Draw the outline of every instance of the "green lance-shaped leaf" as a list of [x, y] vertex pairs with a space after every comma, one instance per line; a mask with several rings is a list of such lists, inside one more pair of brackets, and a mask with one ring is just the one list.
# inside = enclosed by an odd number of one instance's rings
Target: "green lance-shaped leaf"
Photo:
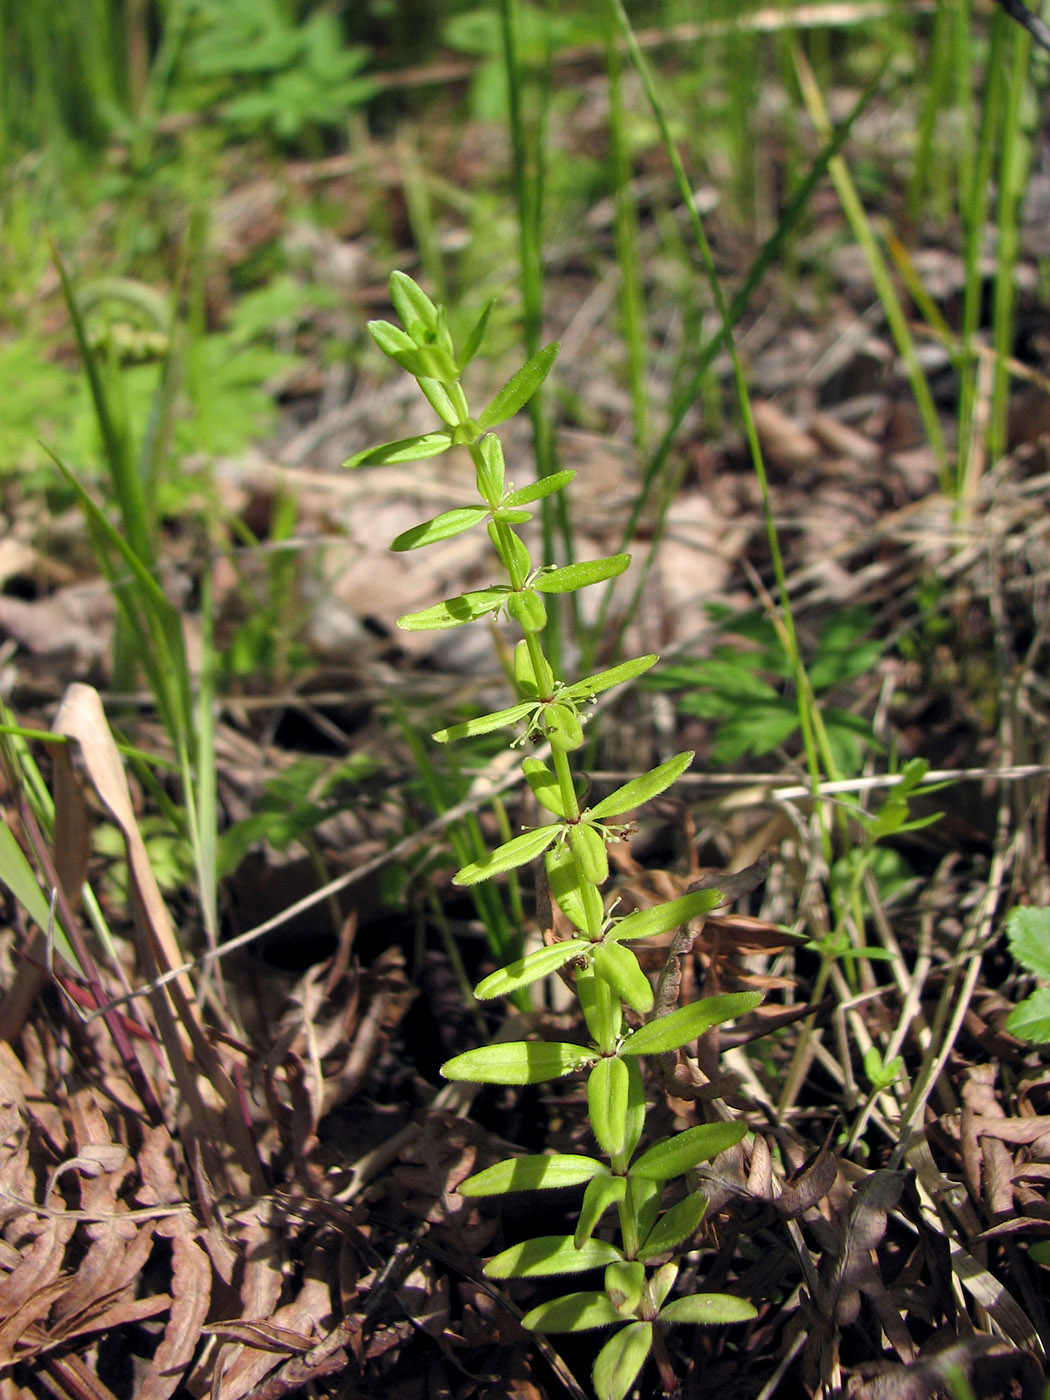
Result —
[[480, 461], [475, 458], [476, 470], [476, 483], [479, 494], [493, 508], [501, 502], [504, 488], [505, 470], [505, 462], [501, 441], [495, 434], [489, 434], [482, 439], [478, 446]]
[[616, 790], [588, 811], [586, 816], [594, 820], [601, 820], [625, 814], [640, 806], [668, 788], [690, 765], [695, 755], [691, 750], [679, 754], [640, 777], [629, 782]]
[[626, 1135], [629, 1088], [629, 1075], [626, 1063], [617, 1057], [604, 1057], [595, 1064], [588, 1077], [587, 1090], [588, 1111], [593, 1134], [600, 1147], [611, 1158], [622, 1152]]
[[483, 431], [488, 431], [511, 418], [533, 397], [547, 376], [560, 349], [559, 343], [551, 343], [532, 357], [518, 370], [489, 403], [479, 416], [478, 422]]
[[610, 579], [624, 572], [630, 566], [630, 555], [625, 553], [599, 559], [581, 562], [539, 573], [533, 581], [535, 588], [541, 592], [554, 594], [573, 592], [585, 586]]
[[397, 619], [397, 625], [404, 631], [443, 630], [460, 626], [496, 611], [505, 604], [509, 590], [503, 584], [484, 589], [471, 591], [414, 613], [403, 615]]
[[540, 803], [549, 811], [563, 820], [569, 819], [570, 813], [566, 810], [560, 785], [556, 776], [546, 764], [534, 757], [526, 757], [521, 764], [521, 769], [532, 791]]
[[564, 828], [559, 823], [528, 830], [497, 848], [482, 860], [468, 864], [459, 870], [453, 878], [455, 884], [465, 886], [476, 884], [497, 874], [517, 868], [528, 863], [546, 850]]
[[596, 938], [604, 920], [604, 908], [600, 892], [594, 885], [581, 881], [571, 849], [564, 843], [546, 852], [545, 861], [551, 895], [567, 918], [581, 931]]
[[741, 1122], [719, 1122], [698, 1125], [654, 1145], [639, 1157], [630, 1167], [630, 1175], [643, 1179], [663, 1181], [676, 1177], [734, 1145], [746, 1135], [747, 1125]]
[[489, 318], [496, 301], [493, 297], [485, 306], [478, 320], [469, 335], [456, 364], [461, 374], [477, 353], [483, 341]]
[[545, 735], [553, 747], [565, 752], [573, 752], [583, 746], [583, 732], [581, 720], [573, 706], [557, 702], [553, 702], [544, 707], [544, 717]]
[[576, 471], [566, 470], [554, 473], [539, 480], [524, 488], [512, 490], [504, 497], [502, 504], [508, 506], [517, 506], [526, 505], [547, 497], [564, 488], [574, 479]]
[[413, 352], [416, 348], [416, 342], [406, 331], [384, 320], [373, 320], [368, 323], [367, 330], [382, 353], [393, 359], [399, 355]]
[[626, 1196], [627, 1182], [623, 1176], [602, 1175], [594, 1177], [587, 1185], [578, 1218], [574, 1238], [575, 1248], [582, 1248], [591, 1237], [602, 1216], [611, 1206], [619, 1204]]
[[606, 1292], [622, 1317], [634, 1315], [641, 1301], [646, 1276], [644, 1266], [636, 1261], [619, 1261], [607, 1267], [604, 1278]]
[[510, 1042], [478, 1047], [452, 1058], [441, 1067], [441, 1075], [450, 1080], [518, 1086], [550, 1081], [592, 1064], [597, 1057], [596, 1052], [574, 1044], [550, 1042]]
[[438, 309], [418, 284], [406, 274], [397, 270], [391, 273], [388, 284], [391, 302], [408, 334], [416, 339], [427, 340], [435, 336], [438, 329]]
[[493, 520], [506, 525], [520, 525], [532, 519], [532, 513], [524, 509], [514, 509], [500, 505], [493, 511]]
[[621, 942], [637, 940], [660, 935], [692, 919], [703, 916], [722, 902], [722, 893], [716, 890], [701, 890], [628, 915], [616, 923], [606, 936], [607, 940]]
[[371, 467], [417, 461], [437, 456], [449, 450], [452, 436], [447, 432], [433, 432], [383, 444], [356, 454], [342, 464], [348, 468]]
[[607, 1326], [622, 1320], [606, 1294], [595, 1292], [577, 1292], [540, 1304], [525, 1315], [521, 1322], [527, 1329], [547, 1333], [562, 1333], [584, 1331]]
[[666, 1212], [657, 1222], [639, 1249], [639, 1259], [648, 1261], [673, 1250], [696, 1231], [707, 1207], [707, 1199], [697, 1192], [691, 1192]]
[[547, 699], [553, 695], [555, 685], [553, 672], [545, 657], [540, 655], [540, 673], [537, 677], [533, 664], [533, 659], [526, 640], [521, 640], [514, 649], [514, 678], [517, 689], [523, 696]]
[[576, 981], [577, 994], [588, 1030], [597, 1043], [601, 1033], [601, 1014], [598, 1002], [597, 986], [592, 966], [588, 965], [578, 971]]
[[652, 1323], [637, 1321], [623, 1328], [612, 1337], [599, 1353], [592, 1371], [592, 1379], [598, 1400], [623, 1400], [633, 1386], [651, 1350], [653, 1334]]
[[564, 690], [565, 697], [577, 702], [589, 699], [604, 691], [631, 680], [646, 672], [658, 661], [657, 654], [651, 654], [628, 661], [573, 683]]
[[511, 995], [516, 991], [546, 977], [574, 958], [594, 954], [594, 945], [586, 939], [571, 939], [541, 948], [495, 971], [482, 980], [475, 989], [475, 995], [481, 1000]]
[[536, 708], [534, 702], [524, 702], [503, 710], [489, 713], [450, 727], [434, 732], [431, 737], [435, 742], [444, 743], [493, 732], [497, 729], [514, 725], [532, 713]]
[[493, 521], [487, 528], [491, 542], [511, 576], [525, 579], [531, 570], [531, 560], [528, 549], [520, 538], [511, 530], [501, 531]]
[[507, 613], [525, 633], [534, 634], [541, 632], [546, 625], [547, 619], [546, 606], [541, 596], [531, 587], [520, 590], [509, 591], [506, 601]]
[[604, 942], [595, 949], [593, 962], [595, 973], [610, 985], [621, 999], [634, 1010], [642, 1014], [649, 1012], [654, 1004], [653, 990], [634, 953], [618, 942]]
[[657, 1270], [650, 1281], [649, 1290], [655, 1307], [660, 1308], [669, 1294], [678, 1276], [679, 1266], [677, 1261], [672, 1260], [666, 1263]]
[[702, 999], [682, 1007], [666, 1016], [651, 1021], [634, 1032], [624, 1044], [620, 1053], [631, 1056], [659, 1054], [674, 1050], [694, 1040], [713, 1026], [747, 1013], [761, 1003], [763, 994], [756, 992], [743, 992], [726, 994]]
[[446, 388], [439, 381], [423, 378], [416, 380], [420, 389], [440, 418], [451, 428], [457, 429], [461, 427], [459, 411], [453, 402]]
[[654, 1227], [659, 1216], [664, 1189], [664, 1181], [655, 1179], [639, 1177], [632, 1174], [628, 1178], [627, 1206], [636, 1220], [639, 1240], [647, 1237]]
[[460, 1194], [469, 1197], [548, 1189], [558, 1189], [584, 1184], [599, 1176], [609, 1177], [608, 1169], [600, 1162], [587, 1156], [568, 1154], [551, 1154], [508, 1159], [497, 1163], [466, 1179], [458, 1187]]
[[[624, 1158], [629, 1159], [636, 1149], [640, 1141], [644, 1130], [646, 1113], [645, 1086], [639, 1062], [635, 1056], [625, 1061], [628, 1071], [628, 1104], [626, 1116], [626, 1128], [623, 1152]], [[651, 1227], [650, 1223], [641, 1234], [646, 1234]]]
[[453, 537], [465, 532], [485, 519], [489, 512], [486, 507], [464, 507], [447, 512], [413, 527], [399, 535], [389, 546], [392, 551], [403, 552]]
[[603, 833], [589, 824], [578, 822], [570, 825], [568, 829], [569, 845], [579, 864], [580, 869], [585, 880], [598, 887], [602, 886], [608, 878], [609, 870], [607, 850]]
[[572, 1236], [548, 1236], [526, 1241], [507, 1249], [488, 1262], [484, 1271], [489, 1278], [511, 1278], [534, 1277], [581, 1272], [597, 1268], [605, 1268], [611, 1263], [624, 1258], [622, 1252], [610, 1243], [591, 1238], [581, 1249], [577, 1250]]
[[659, 1314], [660, 1322], [666, 1324], [722, 1325], [753, 1320], [757, 1316], [756, 1309], [747, 1301], [727, 1294], [707, 1293], [676, 1299], [662, 1308]]

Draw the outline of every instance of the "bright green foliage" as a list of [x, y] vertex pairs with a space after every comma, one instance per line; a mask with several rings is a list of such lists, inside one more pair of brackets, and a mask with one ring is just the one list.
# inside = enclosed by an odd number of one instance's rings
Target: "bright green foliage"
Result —
[[[484, 977], [475, 990], [479, 999], [513, 996], [554, 973], [573, 979], [591, 1044], [499, 1041], [458, 1055], [441, 1066], [446, 1079], [514, 1086], [540, 1083], [585, 1069], [590, 1127], [605, 1161], [587, 1155], [555, 1154], [504, 1160], [475, 1174], [459, 1188], [467, 1197], [585, 1186], [574, 1235], [525, 1239], [490, 1260], [485, 1271], [492, 1278], [526, 1278], [605, 1269], [604, 1290], [569, 1294], [542, 1304], [525, 1316], [525, 1326], [548, 1331], [577, 1331], [612, 1326], [619, 1328], [597, 1357], [593, 1377], [599, 1400], [618, 1400], [630, 1389], [649, 1355], [656, 1329], [682, 1322], [732, 1322], [755, 1316], [747, 1301], [713, 1294], [665, 1302], [679, 1274], [672, 1252], [695, 1233], [707, 1203], [693, 1192], [663, 1210], [665, 1184], [740, 1142], [747, 1128], [739, 1121], [702, 1123], [638, 1151], [645, 1134], [646, 1107], [642, 1057], [672, 1054], [724, 1021], [754, 1010], [762, 996], [749, 992], [713, 996], [654, 1016], [654, 989], [630, 943], [663, 935], [704, 916], [723, 900], [719, 891], [703, 890], [620, 918], [607, 914], [602, 891], [609, 878], [608, 844], [628, 834], [630, 815], [670, 787], [692, 763], [692, 752], [678, 754], [584, 808], [579, 801], [589, 784], [570, 764], [584, 744], [588, 704], [602, 692], [646, 673], [657, 660], [649, 654], [569, 684], [557, 676], [542, 646], [549, 599], [616, 578], [631, 563], [626, 553], [537, 570], [518, 529], [530, 519], [529, 506], [569, 486], [574, 473], [557, 472], [519, 490], [507, 483], [503, 450], [493, 431], [538, 393], [558, 354], [556, 344], [534, 354], [474, 418], [458, 376], [480, 346], [488, 311], [458, 354], [442, 311], [406, 276], [394, 273], [389, 294], [403, 326], [374, 321], [369, 328], [378, 348], [413, 375], [443, 425], [440, 429], [356, 454], [347, 466], [378, 466], [434, 456], [458, 446], [471, 454], [480, 504], [457, 508], [403, 532], [391, 547], [401, 551], [439, 542], [484, 525], [502, 568], [502, 579], [398, 619], [406, 630], [442, 630], [492, 616], [508, 618], [522, 633], [513, 658], [514, 704], [442, 729], [432, 737], [442, 744], [507, 728], [550, 750], [522, 758], [521, 772], [546, 817], [455, 872], [455, 883], [469, 887], [543, 859], [552, 898], [573, 929], [570, 936], [528, 953]], [[596, 1226], [615, 1209], [621, 1244], [595, 1238]]]
[[[717, 763], [733, 763], [745, 754], [764, 755], [791, 738], [799, 727], [797, 699], [783, 690], [794, 678], [793, 663], [771, 618], [756, 611], [737, 616], [724, 606], [712, 605], [707, 613], [731, 640], [716, 647], [705, 659], [680, 661], [655, 672], [646, 684], [683, 693], [677, 704], [681, 712], [717, 721], [719, 731], [711, 754]], [[821, 698], [870, 670], [880, 654], [882, 644], [867, 639], [873, 622], [864, 608], [850, 607], [833, 614], [819, 634], [806, 672], [819, 708], [837, 770], [845, 776], [859, 771], [863, 747], [876, 747], [870, 724], [852, 713], [826, 705]]]
[[[1017, 907], [1010, 912], [1006, 921], [1007, 937], [1011, 953], [1017, 962], [1043, 981], [1050, 982], [1050, 908]], [[1032, 1043], [1050, 1043], [1050, 988], [1043, 987], [1035, 990], [1009, 1014], [1006, 1024], [1009, 1033]]]

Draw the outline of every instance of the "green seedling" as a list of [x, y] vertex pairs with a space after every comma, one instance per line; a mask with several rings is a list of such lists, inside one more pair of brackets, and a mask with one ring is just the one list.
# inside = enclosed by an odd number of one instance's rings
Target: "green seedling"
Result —
[[[1043, 982], [1050, 983], [1050, 908], [1017, 907], [1010, 911], [1006, 920], [1006, 933], [1011, 954], [1018, 963]], [[1011, 1011], [1006, 1023], [1007, 1030], [1020, 1039], [1037, 1044], [1050, 1043], [1050, 987], [1039, 987]]]
[[[468, 1197], [583, 1186], [583, 1199], [573, 1234], [521, 1241], [489, 1261], [486, 1273], [500, 1279], [602, 1272], [602, 1287], [545, 1301], [525, 1316], [525, 1326], [550, 1333], [616, 1328], [594, 1363], [593, 1381], [600, 1400], [623, 1400], [652, 1352], [665, 1382], [674, 1384], [663, 1334], [670, 1325], [743, 1321], [755, 1316], [751, 1303], [726, 1293], [703, 1293], [668, 1301], [679, 1270], [674, 1254], [695, 1235], [707, 1203], [695, 1191], [664, 1209], [664, 1187], [741, 1141], [744, 1123], [715, 1120], [644, 1146], [646, 1119], [645, 1061], [688, 1045], [713, 1027], [751, 1010], [762, 1000], [758, 992], [712, 996], [644, 1020], [654, 1010], [654, 992], [632, 946], [702, 918], [722, 900], [719, 891], [703, 890], [621, 917], [608, 911], [601, 892], [609, 879], [608, 845], [628, 833], [632, 812], [670, 787], [693, 760], [690, 751], [676, 755], [596, 801], [580, 804], [590, 785], [572, 764], [583, 747], [589, 705], [599, 694], [646, 673], [658, 658], [641, 656], [571, 683], [557, 675], [542, 643], [550, 599], [614, 578], [630, 565], [627, 554], [537, 569], [519, 532], [532, 516], [530, 507], [565, 489], [575, 473], [562, 470], [521, 489], [508, 482], [498, 428], [528, 402], [548, 375], [559, 349], [551, 344], [535, 353], [476, 416], [470, 412], [460, 376], [483, 342], [487, 311], [461, 351], [452, 342], [445, 313], [405, 274], [392, 274], [389, 294], [403, 325], [374, 321], [369, 330], [380, 349], [412, 375], [443, 424], [432, 432], [360, 452], [346, 464], [355, 467], [412, 461], [464, 447], [474, 464], [479, 503], [444, 513], [403, 533], [391, 546], [402, 551], [444, 540], [484, 524], [507, 579], [448, 599], [398, 620], [407, 630], [442, 630], [484, 618], [508, 618], [523, 634], [513, 655], [514, 703], [435, 733], [439, 744], [505, 729], [536, 747], [521, 762], [522, 774], [547, 819], [457, 870], [454, 883], [469, 887], [543, 859], [551, 896], [572, 928], [570, 936], [517, 958], [484, 978], [474, 990], [479, 1000], [510, 997], [560, 971], [573, 982], [587, 1030], [588, 1042], [503, 1041], [470, 1049], [442, 1065], [446, 1079], [519, 1087], [585, 1072], [588, 1115], [600, 1156], [561, 1154], [509, 1158], [470, 1177], [459, 1188]], [[609, 1212], [615, 1217], [619, 1240], [601, 1239], [595, 1232]]]

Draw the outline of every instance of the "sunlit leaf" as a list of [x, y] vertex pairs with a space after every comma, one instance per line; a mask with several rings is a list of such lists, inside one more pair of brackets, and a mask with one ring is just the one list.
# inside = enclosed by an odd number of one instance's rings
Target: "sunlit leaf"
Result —
[[530, 702], [524, 702], [500, 711], [488, 713], [465, 722], [436, 731], [431, 736], [435, 742], [443, 743], [490, 733], [499, 728], [514, 725], [533, 711], [534, 705]]
[[747, 1301], [727, 1294], [707, 1293], [676, 1299], [662, 1308], [659, 1315], [660, 1322], [667, 1324], [728, 1324], [752, 1320], [757, 1316], [756, 1309]]
[[638, 677], [652, 667], [658, 659], [657, 654], [651, 654], [625, 662], [572, 684], [564, 689], [565, 696], [575, 701], [589, 699], [604, 691]]
[[482, 860], [462, 867], [453, 878], [457, 885], [472, 885], [498, 874], [525, 865], [546, 850], [556, 838], [562, 829], [559, 824], [552, 824], [527, 831], [498, 847]]
[[649, 1055], [663, 1053], [676, 1049], [694, 1040], [713, 1026], [747, 1013], [761, 1003], [763, 995], [757, 991], [725, 994], [702, 999], [682, 1007], [666, 1016], [659, 1017], [636, 1030], [623, 1045], [621, 1053], [625, 1055]]
[[600, 820], [625, 814], [644, 804], [670, 786], [691, 765], [694, 755], [691, 750], [679, 754], [640, 777], [625, 784], [588, 810], [586, 815], [593, 820]]
[[588, 1078], [587, 1089], [588, 1109], [592, 1131], [598, 1144], [610, 1158], [622, 1152], [626, 1133], [629, 1086], [629, 1077], [626, 1062], [616, 1057], [604, 1057], [595, 1064]]
[[632, 1176], [651, 1180], [664, 1181], [678, 1176], [702, 1162], [710, 1159], [737, 1143], [747, 1134], [747, 1124], [742, 1122], [717, 1122], [697, 1125], [652, 1146], [630, 1166]]
[[477, 1047], [452, 1058], [441, 1067], [441, 1073], [446, 1079], [477, 1083], [520, 1085], [547, 1082], [588, 1066], [597, 1058], [596, 1052], [574, 1044], [550, 1042], [509, 1042]]
[[568, 826], [569, 845], [577, 861], [584, 880], [597, 887], [604, 885], [609, 876], [608, 854], [603, 834], [593, 826], [579, 821]]
[[572, 481], [576, 475], [575, 471], [567, 470], [551, 474], [526, 487], [509, 492], [505, 498], [503, 504], [511, 506], [525, 505], [540, 500], [562, 489]]
[[548, 1189], [559, 1189], [587, 1183], [599, 1175], [608, 1176], [608, 1170], [601, 1162], [587, 1156], [568, 1154], [551, 1154], [508, 1159], [497, 1163], [467, 1178], [458, 1187], [460, 1194], [469, 1197]]
[[488, 511], [485, 507], [465, 507], [453, 510], [413, 527], [396, 537], [390, 546], [391, 551], [400, 552], [417, 548], [461, 534], [486, 518]]
[[620, 554], [604, 558], [580, 562], [539, 573], [534, 580], [534, 587], [542, 593], [560, 593], [573, 592], [580, 588], [618, 576], [630, 566], [630, 554]]
[[559, 343], [552, 343], [533, 356], [512, 377], [495, 396], [479, 416], [478, 422], [483, 431], [488, 431], [514, 416], [538, 390], [547, 376], [560, 349]]
[[720, 904], [723, 897], [719, 890], [703, 890], [691, 893], [671, 901], [629, 914], [617, 922], [606, 936], [607, 941], [624, 942], [657, 936], [678, 927], [689, 920], [701, 917]]
[[349, 468], [377, 466], [416, 461], [441, 455], [451, 447], [450, 433], [445, 432], [434, 432], [388, 443], [357, 453], [342, 464]]
[[404, 615], [398, 618], [397, 625], [406, 631], [442, 630], [462, 625], [496, 611], [506, 603], [509, 590], [504, 586], [494, 586], [489, 588], [468, 592], [414, 613]]
[[684, 1241], [691, 1237], [699, 1225], [707, 1206], [707, 1200], [696, 1191], [690, 1193], [668, 1210], [657, 1222], [639, 1250], [639, 1258], [645, 1262], [673, 1250]]
[[615, 942], [603, 942], [595, 949], [593, 965], [596, 973], [613, 988], [622, 1001], [640, 1014], [644, 1014], [652, 1009], [654, 1002], [653, 990], [634, 953], [622, 944]]
[[607, 1326], [622, 1320], [605, 1292], [579, 1292], [548, 1301], [534, 1308], [523, 1317], [522, 1325], [530, 1330], [548, 1333], [562, 1333], [582, 1331]]
[[521, 763], [522, 770], [531, 789], [541, 804], [550, 812], [562, 819], [567, 819], [570, 815], [566, 808], [557, 776], [541, 760], [527, 756]]
[[572, 1236], [549, 1236], [529, 1240], [511, 1247], [488, 1262], [484, 1271], [489, 1278], [510, 1278], [533, 1277], [580, 1272], [603, 1267], [624, 1257], [622, 1252], [610, 1243], [591, 1238], [581, 1249], [576, 1249]]
[[575, 1247], [581, 1248], [591, 1237], [602, 1216], [609, 1208], [623, 1200], [627, 1189], [626, 1179], [622, 1176], [603, 1175], [595, 1177], [588, 1183], [578, 1217], [574, 1238]]
[[652, 1343], [652, 1323], [639, 1321], [624, 1327], [603, 1347], [594, 1364], [592, 1377], [598, 1400], [623, 1400], [634, 1384], [650, 1352]]
[[475, 987], [475, 995], [481, 1000], [510, 995], [519, 989], [549, 975], [574, 958], [594, 952], [594, 945], [586, 940], [572, 939], [541, 948], [490, 974]]
[[434, 337], [438, 326], [438, 314], [437, 307], [413, 279], [401, 271], [393, 271], [390, 276], [388, 284], [391, 302], [408, 334], [418, 339]]

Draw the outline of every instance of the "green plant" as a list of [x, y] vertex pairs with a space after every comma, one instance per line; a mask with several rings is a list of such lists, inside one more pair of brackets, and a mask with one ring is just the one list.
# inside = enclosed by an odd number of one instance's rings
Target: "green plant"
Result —
[[[1006, 932], [1011, 954], [1026, 970], [1044, 982], [1050, 982], [1050, 908], [1016, 907], [1006, 917]], [[1006, 1023], [1007, 1031], [1021, 1039], [1040, 1044], [1050, 1042], [1050, 988], [1038, 987], [1011, 1011]]]
[[[800, 728], [798, 704], [774, 682], [791, 682], [795, 666], [783, 646], [780, 632], [768, 615], [755, 611], [739, 615], [721, 604], [708, 607], [710, 620], [721, 624], [727, 639], [702, 660], [686, 659], [653, 671], [645, 683], [655, 688], [684, 692], [677, 702], [680, 712], [713, 720], [718, 728], [711, 755], [717, 763], [733, 763], [745, 754], [763, 755], [790, 739]], [[806, 673], [815, 699], [827, 695], [840, 685], [864, 674], [879, 656], [881, 644], [867, 639], [872, 619], [864, 608], [850, 607], [832, 614], [820, 630]], [[875, 744], [869, 723], [851, 712], [820, 704], [820, 712], [837, 770], [847, 776], [859, 771], [863, 746]]]
[[[500, 1253], [486, 1265], [490, 1278], [527, 1278], [604, 1270], [604, 1288], [568, 1294], [539, 1304], [524, 1317], [526, 1327], [551, 1332], [618, 1328], [597, 1356], [592, 1377], [600, 1400], [622, 1400], [652, 1351], [666, 1386], [674, 1384], [663, 1331], [678, 1323], [726, 1323], [754, 1317], [750, 1303], [727, 1294], [704, 1293], [668, 1301], [679, 1270], [674, 1252], [697, 1231], [706, 1203], [694, 1190], [664, 1209], [664, 1186], [743, 1139], [746, 1125], [731, 1119], [702, 1123], [639, 1150], [647, 1122], [642, 1059], [674, 1053], [707, 1030], [758, 1005], [760, 993], [739, 993], [706, 998], [676, 1009], [657, 998], [630, 945], [700, 919], [722, 899], [718, 892], [703, 889], [621, 918], [607, 912], [601, 892], [609, 877], [607, 846], [627, 834], [630, 812], [668, 788], [693, 760], [682, 752], [588, 806], [580, 803], [587, 783], [571, 762], [584, 743], [584, 707], [602, 692], [649, 671], [657, 657], [639, 657], [569, 684], [557, 675], [542, 645], [549, 599], [620, 575], [630, 563], [628, 554], [536, 569], [518, 530], [530, 519], [530, 506], [566, 488], [575, 473], [560, 471], [518, 490], [506, 482], [502, 445], [494, 430], [525, 405], [545, 380], [559, 348], [551, 344], [532, 355], [476, 417], [470, 413], [460, 376], [482, 344], [488, 313], [484, 312], [459, 355], [448, 331], [445, 313], [405, 274], [392, 274], [389, 295], [404, 329], [382, 320], [368, 327], [379, 348], [413, 376], [444, 425], [439, 430], [358, 453], [346, 465], [357, 467], [412, 461], [465, 446], [474, 464], [480, 504], [444, 513], [405, 532], [391, 546], [402, 551], [445, 540], [483, 523], [509, 581], [470, 591], [399, 619], [407, 630], [451, 628], [479, 618], [506, 615], [524, 633], [514, 652], [515, 704], [436, 732], [439, 744], [521, 725], [528, 741], [549, 746], [549, 763], [536, 752], [521, 759], [522, 774], [549, 821], [515, 836], [455, 873], [455, 883], [469, 887], [543, 857], [551, 894], [573, 932], [485, 976], [475, 991], [480, 1000], [509, 996], [558, 972], [572, 978], [591, 1042], [501, 1041], [458, 1054], [441, 1068], [445, 1078], [522, 1087], [586, 1070], [589, 1124], [602, 1156], [559, 1154], [511, 1158], [484, 1169], [459, 1186], [469, 1197], [582, 1185], [586, 1188], [574, 1234], [529, 1239]], [[609, 1210], [616, 1210], [619, 1243], [595, 1237], [596, 1227]], [[650, 1019], [633, 1030], [627, 1013]]]

